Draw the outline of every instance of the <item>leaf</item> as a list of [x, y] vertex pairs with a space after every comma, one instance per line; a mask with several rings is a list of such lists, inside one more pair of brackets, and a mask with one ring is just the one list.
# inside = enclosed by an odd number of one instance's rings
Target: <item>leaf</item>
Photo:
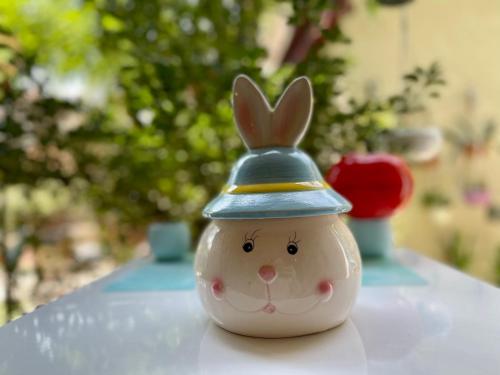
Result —
[[403, 76], [403, 80], [404, 79], [408, 81], [417, 82], [418, 80], [418, 76], [416, 74], [412, 73], [408, 74], [407, 74]]
[[110, 14], [104, 14], [101, 19], [101, 22], [103, 29], [109, 32], [118, 32], [123, 30], [124, 28], [124, 23], [118, 18], [117, 18]]
[[346, 36], [338, 27], [334, 27], [336, 28], [323, 30], [321, 32], [323, 37], [330, 42], [334, 42], [347, 44], [351, 43], [351, 39]]

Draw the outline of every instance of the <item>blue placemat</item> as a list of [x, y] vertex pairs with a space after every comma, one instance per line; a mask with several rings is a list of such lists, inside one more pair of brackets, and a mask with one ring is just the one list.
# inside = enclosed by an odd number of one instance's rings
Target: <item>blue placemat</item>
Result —
[[112, 281], [103, 288], [107, 292], [132, 292], [155, 291], [184, 290], [194, 289], [195, 283], [192, 258], [177, 262], [155, 262], [151, 260], [135, 268], [126, 271], [116, 279]]
[[[116, 279], [113, 280], [103, 288], [107, 292], [132, 292], [186, 290], [194, 289], [195, 285], [195, 280], [192, 262], [192, 258], [177, 262], [169, 262], [157, 263], [151, 260], [135, 268], [126, 271]], [[372, 259], [363, 261], [363, 271], [362, 284], [364, 287], [377, 286], [416, 286], [425, 285], [426, 281], [414, 271], [401, 265], [397, 260], [389, 259]]]
[[400, 264], [397, 260], [389, 258], [381, 258], [379, 259], [363, 259], [363, 265], [362, 286], [421, 286], [427, 284], [426, 280], [411, 269]]

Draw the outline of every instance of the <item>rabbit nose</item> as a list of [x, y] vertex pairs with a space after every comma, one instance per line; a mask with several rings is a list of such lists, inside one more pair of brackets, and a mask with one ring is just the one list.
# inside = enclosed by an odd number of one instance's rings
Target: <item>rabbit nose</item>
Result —
[[270, 265], [263, 265], [265, 266], [261, 266], [258, 272], [259, 277], [265, 282], [267, 283], [271, 283], [276, 279], [277, 275], [277, 273], [274, 267]]

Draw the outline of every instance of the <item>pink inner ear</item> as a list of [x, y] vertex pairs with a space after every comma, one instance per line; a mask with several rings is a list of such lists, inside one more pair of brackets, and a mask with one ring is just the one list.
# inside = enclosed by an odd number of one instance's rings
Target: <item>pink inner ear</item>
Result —
[[275, 141], [279, 141], [284, 139], [285, 137], [286, 139], [286, 133], [287, 129], [286, 125], [289, 121], [288, 118], [290, 114], [288, 113], [287, 113], [281, 117], [280, 122], [279, 124], [276, 124], [276, 128], [274, 130], [274, 135], [273, 133], [274, 139]]
[[242, 103], [237, 106], [238, 121], [239, 125], [245, 132], [245, 134], [254, 134], [255, 132], [255, 126], [250, 110], [249, 106], [245, 103]]
[[272, 132], [273, 142], [278, 145], [295, 146], [301, 139], [307, 127], [311, 113], [311, 103], [312, 97], [311, 88], [306, 80], [296, 80], [287, 88], [280, 99], [273, 115]]
[[298, 97], [291, 97], [293, 98], [288, 98], [285, 107], [280, 109], [281, 110], [279, 123], [275, 124], [276, 128], [274, 130], [273, 135], [275, 141], [293, 141], [294, 132], [296, 129], [291, 128], [292, 124], [292, 117], [294, 114], [294, 109], [298, 108], [299, 102]]

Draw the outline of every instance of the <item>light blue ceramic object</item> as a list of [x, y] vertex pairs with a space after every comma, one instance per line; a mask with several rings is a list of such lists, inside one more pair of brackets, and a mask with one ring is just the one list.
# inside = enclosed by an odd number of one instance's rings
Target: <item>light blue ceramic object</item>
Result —
[[348, 224], [351, 231], [356, 239], [359, 248], [363, 257], [387, 257], [393, 246], [391, 227], [388, 218], [368, 219], [362, 219], [350, 218]]
[[312, 159], [297, 147], [307, 130], [311, 118], [313, 102], [311, 82], [305, 77], [294, 80], [278, 101], [275, 108], [271, 108], [266, 98], [254, 83], [247, 76], [239, 76], [235, 81], [233, 89], [233, 104], [236, 123], [239, 132], [248, 150], [234, 166], [227, 184], [219, 195], [204, 208], [203, 216], [213, 219], [276, 219], [338, 214], [350, 211], [352, 207], [350, 203], [327, 184]]
[[[227, 184], [222, 193], [206, 206], [203, 212], [204, 216], [214, 219], [226, 219], [281, 218], [337, 214], [347, 212], [351, 209], [351, 204], [327, 184], [313, 161], [307, 154], [295, 147], [264, 147], [266, 148], [251, 149], [235, 164]], [[294, 190], [286, 191], [288, 186]]]
[[[112, 279], [103, 289], [107, 292], [150, 292], [159, 291], [192, 290], [195, 288], [195, 276], [192, 270], [192, 260], [188, 257], [180, 262], [174, 262], [152, 263], [148, 260], [145, 260], [137, 266], [130, 269], [120, 274], [116, 279]], [[422, 286], [427, 284], [427, 281], [414, 271], [400, 264], [398, 260], [390, 257], [385, 258], [369, 259], [364, 261], [363, 268], [362, 285], [366, 287], [395, 286]]]
[[299, 336], [325, 330], [339, 325], [346, 319], [353, 304], [361, 283], [361, 261], [356, 243], [349, 230], [338, 214], [351, 210], [351, 204], [328, 185], [311, 158], [297, 147], [306, 132], [310, 122], [313, 104], [312, 83], [305, 77], [296, 78], [286, 89], [273, 108], [251, 78], [241, 75], [235, 79], [233, 87], [233, 104], [236, 127], [248, 150], [235, 165], [226, 184], [219, 195], [205, 207], [203, 214], [212, 220], [201, 236], [195, 258], [197, 289], [204, 307], [215, 323], [229, 331], [248, 336], [272, 338]]
[[191, 247], [191, 239], [189, 227], [186, 222], [158, 222], [150, 225], [148, 229], [148, 240], [153, 254], [156, 260], [161, 261], [174, 261], [183, 259], [189, 251]]

